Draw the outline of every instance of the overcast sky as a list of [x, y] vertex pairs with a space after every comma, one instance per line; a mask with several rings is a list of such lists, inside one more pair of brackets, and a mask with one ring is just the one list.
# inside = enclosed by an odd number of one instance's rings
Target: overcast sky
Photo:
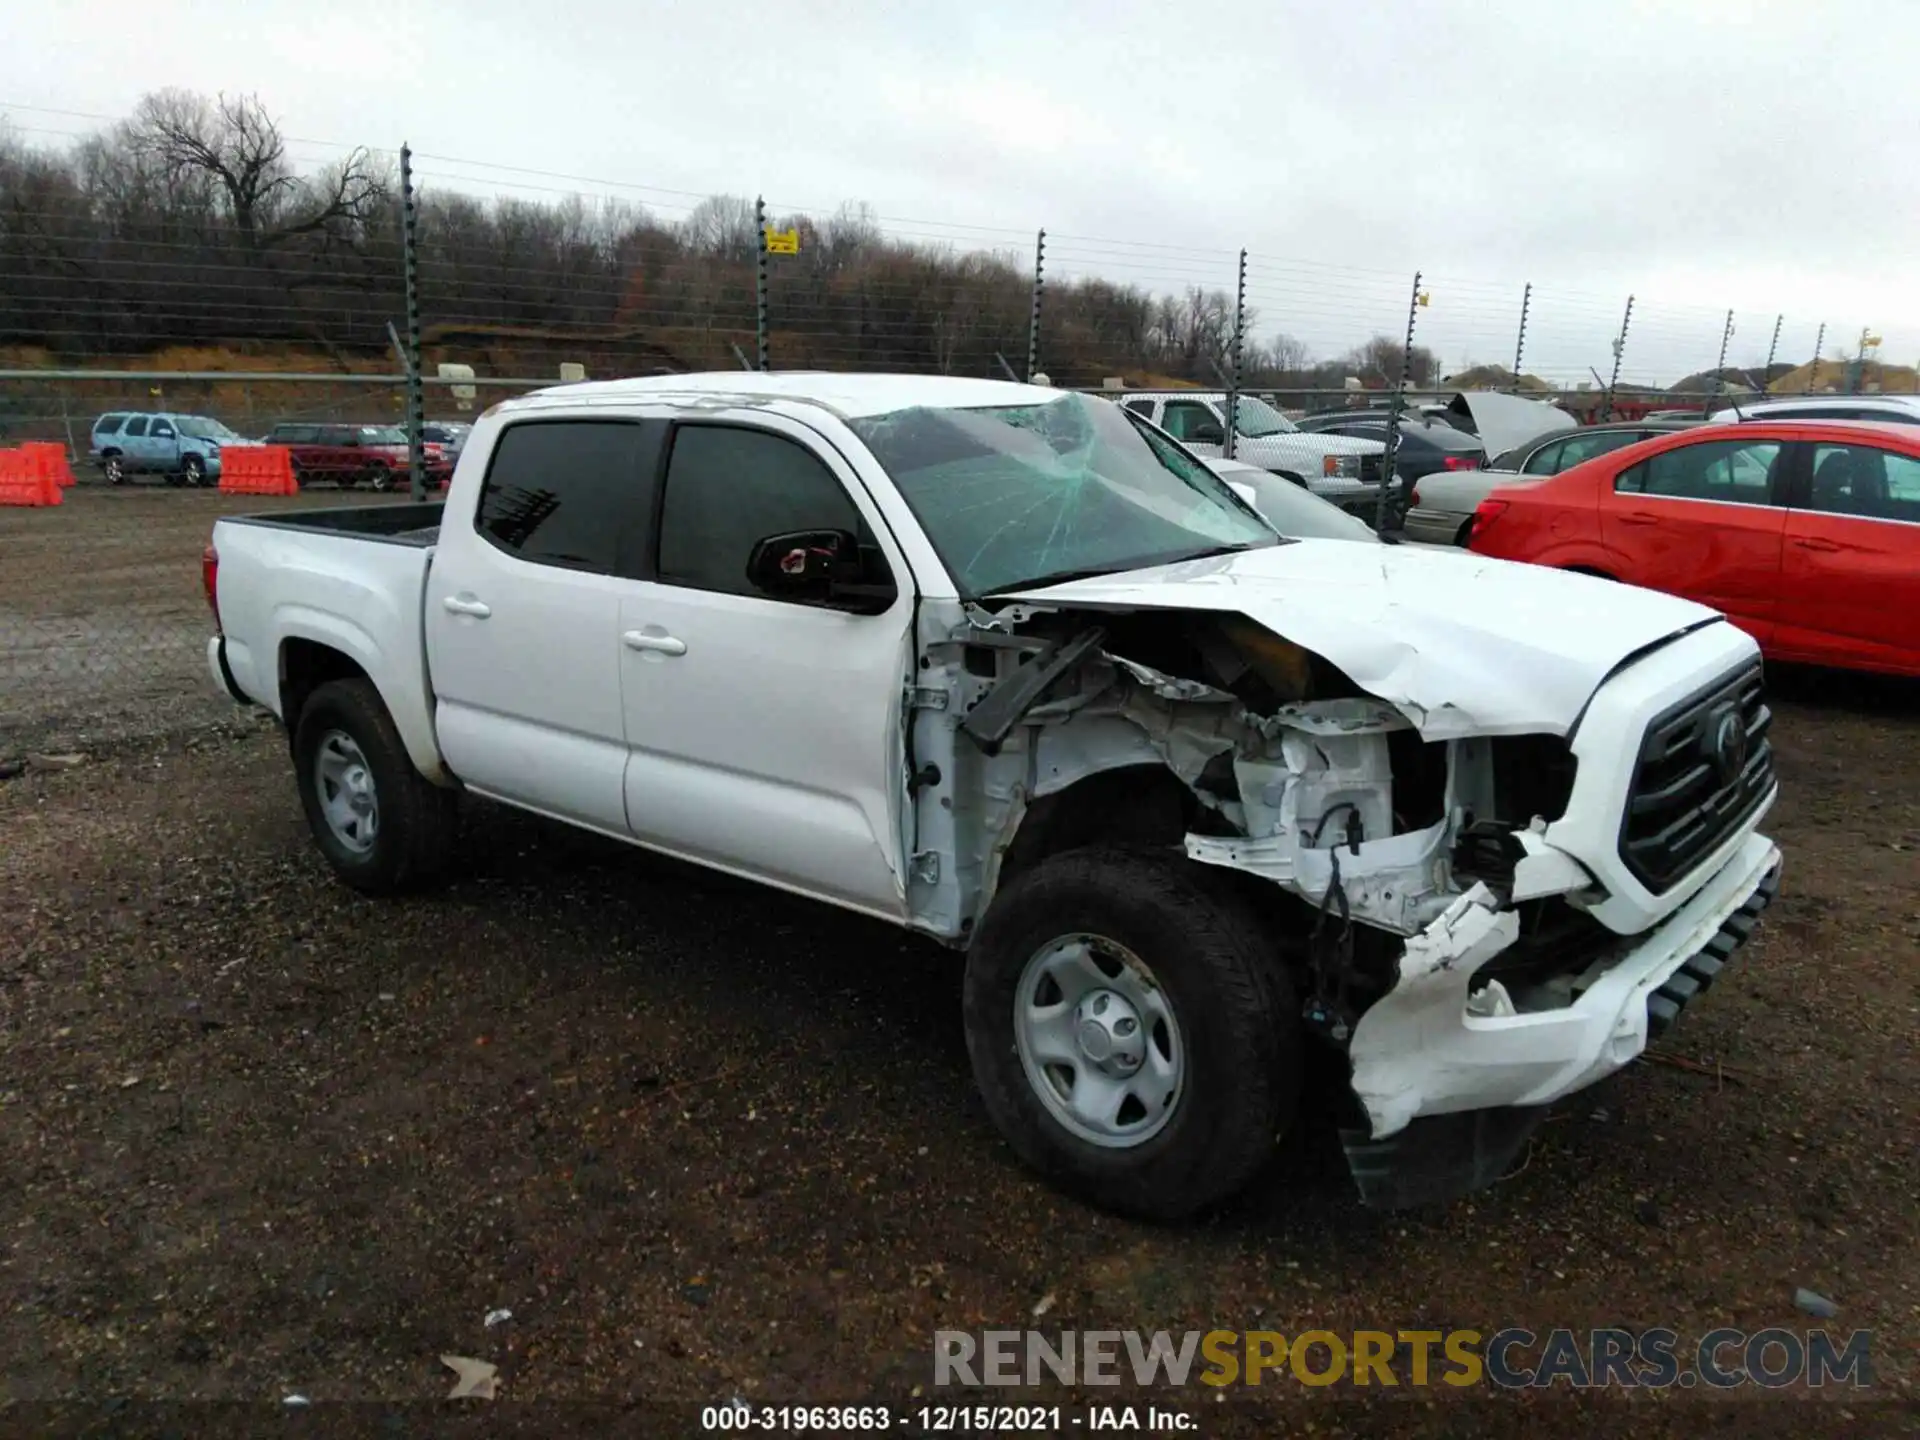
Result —
[[762, 193], [783, 209], [868, 201], [895, 231], [1031, 251], [1033, 229], [1047, 227], [1052, 273], [1101, 273], [1161, 289], [1232, 284], [1237, 249], [1246, 246], [1260, 334], [1286, 329], [1323, 356], [1403, 323], [1413, 270], [1426, 273], [1420, 335], [1450, 367], [1467, 358], [1511, 363], [1522, 283], [1536, 286], [1527, 367], [1563, 380], [1606, 368], [1626, 295], [1637, 295], [1623, 374], [1662, 381], [1714, 363], [1726, 308], [1738, 309], [1730, 363], [1759, 363], [1783, 311], [1779, 358], [1805, 361], [1823, 319], [1830, 359], [1872, 325], [1888, 362], [1919, 362], [1920, 88], [1920, 0], [1671, 0], [1667, 3], [1229, 3], [811, 0], [660, 4], [657, 0], [327, 0], [13, 4], [0, 5], [0, 111], [26, 139], [52, 144], [160, 86], [257, 92], [312, 161], [354, 142], [541, 172], [529, 174], [422, 159], [423, 182], [540, 196], [573, 188], [655, 203], [669, 216], [704, 192]]

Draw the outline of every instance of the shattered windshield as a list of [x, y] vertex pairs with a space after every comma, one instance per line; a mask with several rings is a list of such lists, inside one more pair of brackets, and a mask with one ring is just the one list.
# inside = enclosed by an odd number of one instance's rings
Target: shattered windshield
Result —
[[1286, 417], [1266, 402], [1254, 396], [1241, 396], [1236, 403], [1236, 429], [1239, 435], [1249, 438], [1261, 438], [1282, 433], [1295, 433], [1298, 429]]
[[1070, 393], [1038, 405], [965, 409], [916, 407], [849, 422], [890, 474], [963, 594], [971, 596], [1280, 543], [1278, 535], [1206, 467], [1108, 401]]

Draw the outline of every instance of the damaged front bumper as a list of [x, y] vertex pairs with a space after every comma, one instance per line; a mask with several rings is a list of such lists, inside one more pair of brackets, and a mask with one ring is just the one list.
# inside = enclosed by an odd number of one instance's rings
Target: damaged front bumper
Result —
[[1700, 889], [1654, 930], [1630, 938], [1582, 972], [1570, 1005], [1530, 1010], [1517, 1005], [1497, 980], [1475, 986], [1474, 973], [1514, 940], [1519, 919], [1479, 885], [1408, 943], [1398, 984], [1360, 1016], [1349, 1049], [1353, 1088], [1371, 1126], [1342, 1133], [1350, 1167], [1365, 1204], [1390, 1207], [1449, 1199], [1491, 1183], [1505, 1171], [1551, 1103], [1587, 1087], [1635, 1059], [1714, 978], [1748, 937], [1777, 890], [1782, 855], [1769, 838], [1752, 833]]

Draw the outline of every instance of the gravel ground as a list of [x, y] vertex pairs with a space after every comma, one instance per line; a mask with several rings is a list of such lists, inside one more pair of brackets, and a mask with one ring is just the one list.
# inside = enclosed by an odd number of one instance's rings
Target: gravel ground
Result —
[[223, 515], [405, 500], [319, 487], [294, 497], [232, 496], [143, 482], [110, 489], [85, 470], [57, 508], [0, 507], [0, 758], [18, 749], [71, 750], [114, 740], [171, 733], [216, 721], [232, 709], [207, 684], [203, 649], [211, 627], [198, 564], [216, 519]]
[[[511, 1401], [884, 1399], [900, 1407], [929, 1376], [935, 1328], [1021, 1325], [1047, 1295], [1047, 1328], [1370, 1328], [1807, 1327], [1791, 1297], [1803, 1285], [1838, 1303], [1837, 1328], [1875, 1330], [1875, 1395], [1812, 1401], [1532, 1401], [1431, 1408], [1432, 1392], [1368, 1412], [1346, 1390], [1303, 1408], [1323, 1434], [1568, 1422], [1638, 1435], [1829, 1430], [1871, 1434], [1909, 1420], [1920, 1319], [1920, 1067], [1920, 722], [1910, 693], [1807, 682], [1778, 705], [1783, 798], [1769, 827], [1789, 854], [1784, 894], [1728, 977], [1679, 1024], [1658, 1053], [1692, 1064], [1638, 1063], [1547, 1125], [1517, 1173], [1478, 1197], [1432, 1212], [1380, 1216], [1353, 1205], [1338, 1158], [1312, 1139], [1292, 1141], [1256, 1194], [1206, 1225], [1158, 1230], [1087, 1212], [1017, 1169], [976, 1104], [957, 1023], [959, 966], [950, 954], [857, 919], [487, 806], [468, 812], [462, 878], [441, 893], [400, 902], [364, 902], [333, 883], [305, 835], [278, 731], [247, 717], [160, 743], [103, 745], [83, 765], [0, 782], [0, 880], [10, 901], [0, 951], [0, 1206], [9, 1234], [0, 1273], [0, 1394], [10, 1399], [435, 1400], [449, 1384], [443, 1352], [495, 1361]], [[1275, 1418], [1240, 1401], [1206, 1410], [1209, 1434], [1258, 1433]]]

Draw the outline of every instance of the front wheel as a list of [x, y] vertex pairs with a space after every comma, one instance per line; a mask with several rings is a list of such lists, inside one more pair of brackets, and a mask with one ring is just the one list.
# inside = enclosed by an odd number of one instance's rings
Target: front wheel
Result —
[[385, 493], [392, 489], [392, 472], [384, 466], [375, 466], [369, 468], [365, 475], [368, 483], [376, 493]]
[[206, 482], [205, 463], [198, 456], [187, 456], [183, 462], [182, 477], [185, 485], [190, 488], [201, 488]]
[[977, 1083], [991, 1116], [1020, 1159], [1064, 1189], [1101, 1208], [1152, 1220], [1181, 1220], [1240, 1191], [1267, 1160], [1295, 1114], [1300, 1078], [1300, 1035], [1291, 982], [1240, 902], [1205, 882], [1184, 857], [1087, 849], [1057, 855], [1011, 880], [996, 898], [970, 951], [964, 985], [966, 1038]]
[[454, 792], [433, 784], [417, 773], [378, 691], [365, 679], [331, 681], [315, 689], [303, 706], [294, 732], [293, 749], [297, 785], [310, 829], [336, 874], [351, 887], [374, 896], [423, 887], [439, 877], [449, 859], [458, 810]]

